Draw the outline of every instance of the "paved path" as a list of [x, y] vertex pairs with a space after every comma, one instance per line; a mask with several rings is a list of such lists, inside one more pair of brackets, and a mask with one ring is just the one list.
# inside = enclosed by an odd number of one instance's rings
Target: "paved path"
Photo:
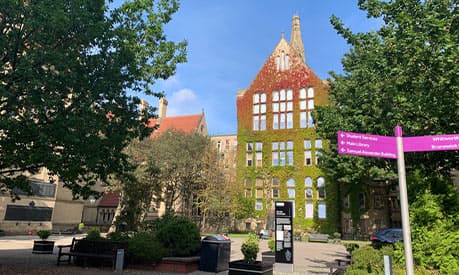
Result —
[[[49, 240], [55, 240], [55, 247], [54, 254], [46, 255], [32, 254], [33, 240], [38, 240], [37, 236], [14, 236], [0, 237], [0, 274], [35, 274], [37, 273], [44, 274], [114, 274], [110, 268], [105, 269], [95, 268], [85, 268], [65, 265], [56, 267], [57, 255], [57, 245], [70, 244], [73, 236], [60, 236], [52, 235]], [[300, 274], [328, 274], [327, 264], [331, 264], [337, 258], [344, 258], [347, 253], [343, 245], [339, 244], [299, 242], [294, 242], [294, 273], [282, 273], [274, 272], [279, 275], [288, 274], [293, 275]], [[241, 238], [233, 238], [231, 245], [231, 260], [237, 260], [243, 258], [239, 248], [245, 239]], [[123, 274], [160, 274], [145, 271], [129, 270], [123, 271]], [[260, 240], [260, 251], [268, 251], [267, 240]], [[208, 275], [214, 273], [200, 272], [194, 272], [189, 275]], [[15, 266], [16, 270], [9, 272], [8, 266]], [[261, 260], [261, 253], [257, 257]]]

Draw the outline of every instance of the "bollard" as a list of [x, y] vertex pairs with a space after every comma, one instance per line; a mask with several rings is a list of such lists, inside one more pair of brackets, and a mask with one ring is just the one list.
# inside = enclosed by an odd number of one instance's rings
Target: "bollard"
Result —
[[117, 250], [116, 261], [116, 274], [121, 274], [123, 273], [124, 259], [124, 249], [119, 249]]
[[391, 256], [385, 255], [384, 256], [384, 274], [386, 275], [390, 275], [394, 274], [392, 272], [392, 263]]

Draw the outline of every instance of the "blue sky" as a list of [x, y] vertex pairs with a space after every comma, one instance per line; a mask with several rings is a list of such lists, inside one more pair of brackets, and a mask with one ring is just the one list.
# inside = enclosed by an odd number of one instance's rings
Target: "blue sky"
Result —
[[[358, 9], [357, 0], [286, 0], [282, 1], [268, 0], [182, 0], [180, 9], [165, 29], [168, 39], [175, 41], [188, 40], [188, 62], [178, 65], [176, 75], [165, 81], [158, 81], [153, 88], [158, 91], [164, 91], [169, 104], [167, 115], [171, 116], [201, 113], [204, 110], [210, 135], [233, 134], [237, 132], [236, 102], [237, 91], [248, 87], [281, 38], [281, 33], [285, 31], [285, 38], [290, 42], [291, 21], [293, 15], [300, 15], [301, 29], [307, 63], [321, 79], [329, 78], [329, 71], [341, 72], [341, 58], [349, 48], [343, 38], [338, 35], [329, 22], [331, 15], [337, 15], [353, 32], [374, 30], [378, 28], [379, 21], [366, 18], [366, 13]], [[156, 97], [143, 97], [153, 106], [158, 106]]]

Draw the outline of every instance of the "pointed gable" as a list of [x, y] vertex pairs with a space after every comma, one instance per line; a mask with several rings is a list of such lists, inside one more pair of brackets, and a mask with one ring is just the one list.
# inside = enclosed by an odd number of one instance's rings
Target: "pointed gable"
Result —
[[120, 192], [116, 191], [112, 191], [104, 193], [98, 204], [99, 207], [117, 207], [120, 201]]
[[[238, 93], [237, 100], [237, 107], [239, 126], [245, 129], [253, 129], [253, 117], [251, 112], [253, 109], [254, 104], [253, 100], [254, 94], [265, 94], [267, 103], [272, 102], [272, 95], [273, 91], [279, 91], [282, 89], [291, 89], [293, 92], [293, 97], [298, 99], [300, 89], [305, 88], [313, 87], [315, 91], [316, 104], [320, 105], [326, 102], [327, 85], [313, 72], [305, 62], [304, 55], [304, 50], [301, 38], [301, 33], [299, 27], [299, 17], [294, 15], [292, 25], [292, 36], [297, 37], [289, 44], [282, 35], [280, 40], [248, 88], [242, 93]], [[265, 119], [269, 125], [271, 119], [268, 115], [260, 119]], [[265, 108], [270, 108], [268, 103]], [[293, 48], [295, 45], [298, 49]]]

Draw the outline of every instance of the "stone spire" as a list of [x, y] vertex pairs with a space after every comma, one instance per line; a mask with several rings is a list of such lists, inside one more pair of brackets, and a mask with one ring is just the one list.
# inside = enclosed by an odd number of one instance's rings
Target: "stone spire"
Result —
[[290, 46], [295, 49], [300, 56], [304, 63], [305, 62], [306, 62], [305, 56], [304, 47], [302, 40], [301, 32], [300, 27], [300, 20], [299, 16], [295, 15], [292, 20], [292, 24], [291, 37]]

